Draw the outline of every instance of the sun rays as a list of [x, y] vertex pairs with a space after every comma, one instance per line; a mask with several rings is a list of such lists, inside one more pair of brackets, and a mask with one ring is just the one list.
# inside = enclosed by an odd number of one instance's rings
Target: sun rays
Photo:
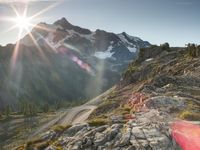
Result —
[[9, 5], [12, 9], [15, 15], [16, 16], [10, 17], [6, 17], [0, 20], [12, 22], [14, 25], [9, 28], [4, 32], [7, 33], [12, 30], [18, 30], [18, 34], [17, 39], [11, 60], [11, 71], [12, 73], [15, 68], [15, 67], [19, 53], [20, 53], [20, 43], [23, 36], [24, 35], [28, 35], [38, 50], [43, 59], [47, 62], [48, 62], [48, 60], [45, 56], [42, 50], [42, 49], [37, 42], [37, 40], [31, 32], [32, 28], [41, 29], [41, 30], [52, 31], [52, 30], [45, 27], [39, 25], [35, 25], [33, 22], [39, 18], [42, 14], [59, 5], [62, 1], [58, 1], [48, 6], [44, 9], [38, 12], [31, 16], [29, 16], [27, 15], [28, 9], [28, 1], [24, 1], [24, 3], [20, 3], [20, 7], [17, 9], [15, 5], [11, 4]]

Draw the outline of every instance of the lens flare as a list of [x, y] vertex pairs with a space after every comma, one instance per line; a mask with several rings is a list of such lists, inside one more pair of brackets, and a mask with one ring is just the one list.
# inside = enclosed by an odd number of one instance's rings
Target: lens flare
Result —
[[172, 136], [173, 138], [179, 145], [183, 150], [200, 150], [200, 127], [189, 122], [185, 121], [180, 121], [173, 123], [171, 126], [172, 132]]
[[[55, 53], [66, 54], [69, 58], [70, 59], [75, 63], [82, 69], [89, 73], [90, 75], [95, 76], [95, 72], [90, 65], [85, 62], [82, 60], [77, 56], [71, 52], [69, 51], [72, 50], [76, 52], [80, 52], [79, 53], [81, 52], [76, 48], [65, 43], [64, 44], [65, 39], [66, 38], [64, 38], [59, 41], [55, 43], [54, 43], [52, 38], [47, 38], [49, 37], [44, 38], [41, 34], [38, 33], [38, 35], [50, 48], [51, 46], [51, 48]], [[55, 30], [54, 32], [56, 32]]]

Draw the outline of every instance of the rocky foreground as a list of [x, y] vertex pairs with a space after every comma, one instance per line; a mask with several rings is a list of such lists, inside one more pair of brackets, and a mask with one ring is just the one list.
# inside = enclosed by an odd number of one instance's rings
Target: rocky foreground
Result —
[[179, 148], [171, 136], [171, 130], [170, 125], [174, 120], [170, 113], [168, 108], [172, 108], [174, 105], [178, 106], [178, 109], [184, 109], [185, 105], [180, 99], [171, 97], [155, 97], [146, 101], [147, 108], [144, 110], [136, 113], [125, 123], [121, 115], [111, 117], [112, 122], [108, 123], [105, 125], [96, 125], [89, 123], [83, 123], [68, 127], [61, 131], [57, 129], [53, 129], [45, 133], [40, 136], [40, 140], [33, 141], [32, 143], [30, 142], [26, 145], [29, 149], [38, 148], [36, 149], [55, 150], [61, 150], [59, 149], [68, 150], [129, 150], [133, 150], [137, 149], [144, 150], [175, 150]]
[[[136, 122], [132, 120], [125, 124], [120, 124], [106, 125], [98, 127], [91, 127], [86, 124], [77, 125], [65, 131], [61, 137], [60, 137], [56, 143], [57, 144], [64, 149], [68, 150], [72, 150], [85, 149], [91, 150], [98, 149], [96, 150], [111, 149], [119, 150], [150, 149], [174, 149], [177, 147], [172, 142], [168, 128], [168, 124], [164, 122], [149, 122], [151, 121], [145, 122]], [[52, 145], [45, 149], [48, 150], [56, 150], [57, 146]], [[152, 110], [151, 113], [153, 115], [160, 115], [156, 110]], [[56, 133], [51, 133], [51, 137], [56, 136]]]

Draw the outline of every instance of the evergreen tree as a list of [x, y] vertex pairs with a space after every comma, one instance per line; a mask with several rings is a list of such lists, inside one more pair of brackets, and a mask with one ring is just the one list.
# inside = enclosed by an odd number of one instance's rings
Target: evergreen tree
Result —
[[168, 50], [166, 51], [170, 50], [170, 48], [169, 43], [165, 42], [167, 43], [161, 44], [161, 48], [164, 50]]
[[61, 108], [61, 100], [58, 100], [54, 102], [55, 108], [55, 110], [59, 110], [57, 109]]
[[200, 57], [200, 45], [198, 45], [197, 48], [197, 56]]
[[18, 105], [19, 113], [24, 115], [25, 116], [33, 116], [37, 114], [37, 108], [35, 104], [27, 101], [19, 101]]
[[197, 57], [200, 56], [200, 46], [196, 46], [195, 44], [188, 44], [187, 47], [188, 52], [189, 56], [193, 57]]
[[49, 111], [50, 109], [49, 104], [45, 103], [47, 104], [44, 104], [41, 108], [44, 113], [50, 112]]
[[9, 118], [10, 117], [11, 109], [9, 105], [7, 105], [5, 109], [5, 114], [6, 118]]
[[35, 116], [37, 113], [37, 109], [35, 104], [31, 103], [29, 103], [28, 106], [28, 116]]
[[25, 102], [20, 100], [20, 102], [19, 100], [17, 105], [18, 107], [18, 111], [20, 114], [24, 114], [25, 108]]

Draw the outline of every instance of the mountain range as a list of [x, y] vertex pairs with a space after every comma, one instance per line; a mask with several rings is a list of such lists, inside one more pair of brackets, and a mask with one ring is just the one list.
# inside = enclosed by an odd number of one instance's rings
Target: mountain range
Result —
[[9, 44], [4, 47], [0, 46], [0, 77], [0, 97], [1, 109], [8, 105], [12, 106], [15, 109], [18, 102], [23, 101], [27, 101], [39, 105], [43, 105], [48, 104], [52, 105], [56, 103], [65, 103], [88, 99], [98, 95], [112, 86], [118, 81], [120, 80], [120, 76], [127, 67], [131, 60], [137, 57], [140, 48], [148, 47], [152, 44], [137, 37], [131, 36], [124, 32], [119, 34], [112, 33], [101, 30], [92, 31], [71, 24], [64, 18], [62, 18], [52, 24], [40, 23], [33, 28], [32, 31], [19, 41], [20, 44]]

